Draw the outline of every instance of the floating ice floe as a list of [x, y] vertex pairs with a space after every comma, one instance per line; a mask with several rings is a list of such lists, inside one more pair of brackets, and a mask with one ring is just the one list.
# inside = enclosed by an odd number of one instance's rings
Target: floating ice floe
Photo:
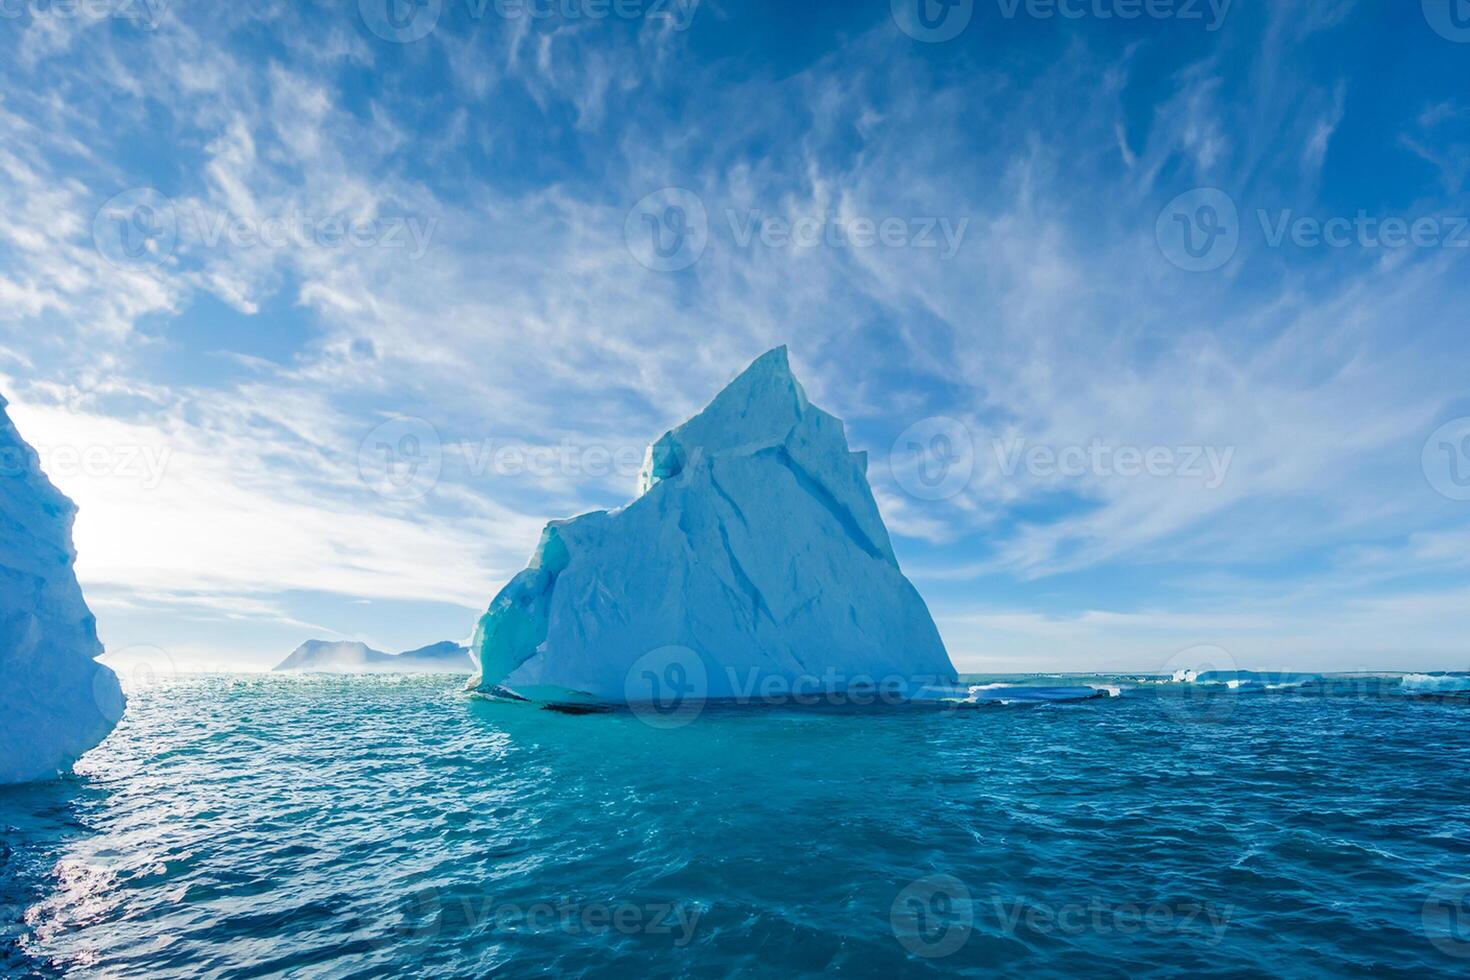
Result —
[[1002, 684], [971, 685], [964, 701], [977, 704], [1025, 704], [1082, 701], [1120, 697], [1121, 689], [1115, 686], [1103, 685], [1040, 687]]
[[1176, 672], [1166, 681], [1155, 681], [1151, 683], [1180, 684], [1223, 688], [1243, 693], [1290, 690], [1302, 687], [1319, 681], [1322, 675], [1287, 672], [1263, 672], [1244, 670], [1218, 671], [1205, 671], [1181, 670]]
[[1402, 677], [1399, 688], [1404, 692], [1410, 694], [1445, 694], [1470, 693], [1470, 676], [1445, 674], [1409, 674]]

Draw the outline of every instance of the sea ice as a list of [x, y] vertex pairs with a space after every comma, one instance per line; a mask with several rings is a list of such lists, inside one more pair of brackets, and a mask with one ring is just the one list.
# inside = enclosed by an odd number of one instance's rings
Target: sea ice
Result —
[[1408, 674], [1402, 678], [1400, 685], [1403, 692], [1416, 695], [1429, 694], [1451, 694], [1470, 693], [1470, 676], [1446, 674], [1429, 675], [1425, 674]]
[[105, 738], [123, 714], [125, 701], [115, 674], [93, 659], [102, 652], [93, 618], [73, 570], [76, 555], [71, 533], [76, 507], [51, 484], [40, 468], [36, 453], [21, 437], [5, 410], [7, 402], [0, 396], [0, 678], [0, 785], [53, 778]]
[[551, 702], [633, 703], [660, 698], [662, 689], [678, 688], [707, 699], [757, 698], [795, 692], [886, 691], [903, 698], [955, 684], [957, 675], [923, 599], [902, 574], [866, 477], [867, 454], [849, 451], [842, 421], [811, 404], [793, 375], [784, 346], [761, 356], [695, 417], [656, 440], [648, 449], [635, 500], [619, 510], [597, 512], [548, 524], [529, 565], [498, 594], [480, 622], [471, 648], [481, 666], [475, 689]]

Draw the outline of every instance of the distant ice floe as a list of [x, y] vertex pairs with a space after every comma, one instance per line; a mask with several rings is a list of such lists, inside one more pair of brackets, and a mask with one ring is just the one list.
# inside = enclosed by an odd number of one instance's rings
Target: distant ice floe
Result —
[[1313, 684], [1321, 680], [1321, 675], [1283, 672], [1227, 671], [1208, 671], [1178, 670], [1168, 680], [1158, 679], [1150, 683], [1175, 684], [1220, 687], [1234, 691], [1247, 692], [1291, 690]]
[[1026, 704], [1082, 701], [1120, 696], [1121, 689], [1104, 685], [1093, 686], [1047, 687], [1022, 686], [1003, 684], [971, 685], [965, 702], [977, 704]]
[[1400, 680], [1400, 690], [1410, 694], [1435, 694], [1470, 693], [1470, 675], [1449, 675], [1407, 674]]
[[1180, 685], [1215, 688], [1242, 693], [1274, 692], [1303, 690], [1346, 695], [1350, 694], [1405, 695], [1470, 695], [1470, 675], [1383, 672], [1373, 673], [1311, 674], [1280, 672], [1272, 673], [1248, 671], [1204, 672], [1180, 670], [1168, 678], [1138, 678], [1139, 684]]

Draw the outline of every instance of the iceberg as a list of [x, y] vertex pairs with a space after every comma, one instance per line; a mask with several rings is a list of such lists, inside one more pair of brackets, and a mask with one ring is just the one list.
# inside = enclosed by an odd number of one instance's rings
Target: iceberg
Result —
[[5, 410], [8, 403], [0, 396], [0, 678], [0, 785], [50, 779], [66, 771], [82, 754], [96, 746], [111, 732], [123, 714], [125, 702], [116, 674], [95, 660], [102, 651], [94, 621], [74, 572], [76, 555], [71, 537], [76, 506], [53, 486], [40, 468], [37, 454], [21, 437]]
[[809, 403], [782, 346], [758, 358], [699, 414], [655, 440], [646, 452], [636, 499], [622, 508], [549, 523], [528, 565], [495, 597], [479, 623], [471, 646], [480, 669], [470, 686], [483, 693], [554, 704], [659, 702], [670, 690], [708, 701], [865, 692], [910, 699], [952, 694], [958, 677], [927, 607], [900, 569], [868, 482], [866, 453], [850, 451], [842, 421]]
[[389, 654], [371, 648], [360, 642], [339, 642], [311, 640], [301, 645], [272, 670], [279, 672], [381, 673], [472, 673], [474, 668], [468, 648], [452, 641], [446, 641], [398, 654]]

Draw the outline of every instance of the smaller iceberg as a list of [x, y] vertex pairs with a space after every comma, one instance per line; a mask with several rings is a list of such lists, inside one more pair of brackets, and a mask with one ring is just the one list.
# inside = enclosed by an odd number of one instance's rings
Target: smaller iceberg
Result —
[[1409, 695], [1425, 695], [1470, 694], [1470, 676], [1447, 674], [1408, 674], [1401, 679], [1400, 690]]
[[341, 642], [313, 640], [304, 643], [272, 670], [279, 672], [312, 672], [347, 674], [370, 673], [441, 673], [464, 674], [473, 672], [474, 666], [468, 648], [452, 641], [446, 641], [398, 654], [389, 654], [371, 648], [360, 642]]
[[1032, 686], [998, 683], [971, 686], [964, 701], [968, 703], [1008, 705], [1075, 702], [1118, 697], [1121, 693], [1121, 688], [1104, 685], [1072, 686]]
[[123, 714], [125, 702], [116, 674], [95, 660], [102, 651], [94, 621], [74, 572], [76, 553], [71, 538], [76, 506], [53, 486], [40, 468], [37, 454], [21, 437], [5, 410], [7, 402], [0, 396], [0, 678], [0, 784], [37, 781], [57, 776], [110, 733]]

